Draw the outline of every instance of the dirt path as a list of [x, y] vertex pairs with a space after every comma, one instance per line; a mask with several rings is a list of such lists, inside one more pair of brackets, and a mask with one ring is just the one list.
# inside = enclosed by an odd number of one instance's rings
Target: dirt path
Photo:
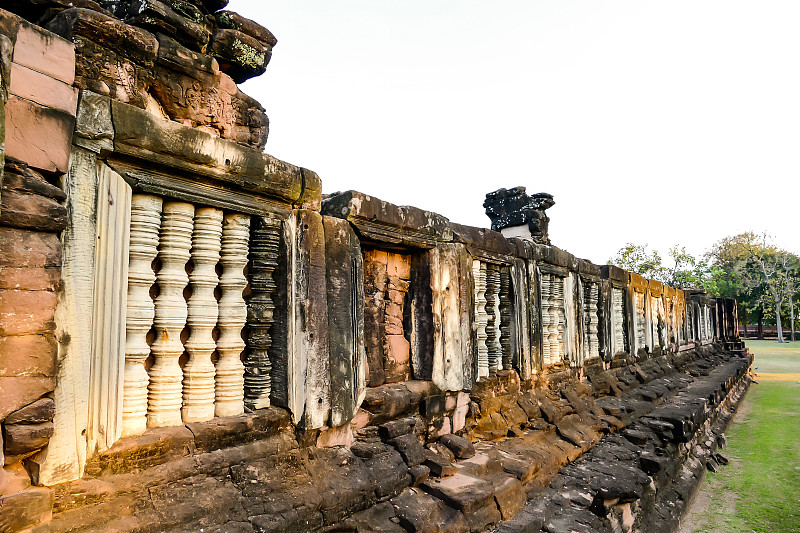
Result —
[[[734, 492], [716, 490], [710, 486], [706, 478], [692, 501], [687, 512], [681, 521], [679, 533], [692, 533], [703, 530], [707, 525], [709, 507], [714, 499], [722, 499], [722, 511], [728, 513], [735, 513], [737, 496]], [[747, 418], [752, 408], [752, 397], [748, 394], [742, 402], [732, 421], [731, 426], [737, 425]], [[735, 468], [739, 466], [740, 460], [729, 456], [730, 463], [726, 468]], [[719, 451], [724, 454], [724, 450]]]

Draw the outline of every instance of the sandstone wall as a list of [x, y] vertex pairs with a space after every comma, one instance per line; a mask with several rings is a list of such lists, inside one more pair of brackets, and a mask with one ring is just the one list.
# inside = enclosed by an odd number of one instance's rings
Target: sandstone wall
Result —
[[211, 0], [74, 1], [36, 0], [0, 9], [0, 112], [5, 141], [0, 208], [0, 420], [2, 427], [0, 530], [215, 530], [480, 531], [496, 526], [556, 530], [573, 521], [598, 530], [646, 530], [680, 500], [684, 506], [705, 464], [713, 464], [717, 434], [747, 385], [748, 356], [737, 336], [735, 302], [669, 287], [615, 267], [594, 265], [548, 243], [545, 230], [540, 242], [457, 224], [436, 213], [390, 203], [355, 191], [323, 196], [321, 180], [314, 172], [264, 154], [269, 123], [262, 107], [235, 85], [264, 71], [277, 40], [267, 29]]

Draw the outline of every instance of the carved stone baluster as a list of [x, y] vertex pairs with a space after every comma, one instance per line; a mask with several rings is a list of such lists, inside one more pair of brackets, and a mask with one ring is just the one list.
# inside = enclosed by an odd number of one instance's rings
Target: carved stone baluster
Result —
[[555, 350], [551, 352], [554, 362], [565, 360], [565, 355], [564, 336], [566, 324], [565, 304], [564, 300], [565, 296], [564, 291], [564, 278], [557, 276], [553, 276], [553, 293], [551, 312], [551, 320], [555, 327], [551, 335], [551, 339], [555, 346]]
[[511, 336], [511, 312], [512, 308], [511, 297], [510, 267], [501, 267], [499, 274], [499, 284], [500, 288], [498, 298], [499, 303], [498, 306], [500, 322], [500, 345], [502, 361], [502, 369], [507, 370], [512, 369]]
[[194, 205], [178, 202], [166, 202], [163, 209], [158, 256], [161, 261], [161, 268], [156, 276], [160, 292], [155, 302], [155, 317], [156, 339], [151, 349], [156, 361], [151, 369], [148, 399], [148, 427], [154, 427], [181, 425], [182, 387], [182, 371], [179, 360], [184, 351], [180, 336], [187, 319], [187, 305], [183, 295], [188, 279], [185, 268], [190, 256], [194, 209]]
[[624, 352], [625, 348], [624, 322], [625, 318], [624, 311], [624, 290], [613, 287], [612, 292], [613, 302], [612, 300], [614, 323], [614, 343], [616, 351], [614, 355]]
[[248, 302], [248, 317], [249, 333], [247, 339], [247, 352], [244, 363], [245, 405], [250, 409], [260, 409], [270, 406], [271, 380], [271, 362], [268, 353], [272, 345], [271, 331], [273, 327], [275, 306], [273, 301], [276, 285], [273, 276], [278, 264], [281, 229], [280, 222], [264, 217], [255, 217], [252, 222], [251, 233], [249, 273], [252, 295]]
[[250, 232], [250, 217], [246, 215], [230, 214], [225, 216], [223, 225], [221, 255], [222, 272], [219, 283], [222, 293], [219, 303], [219, 313], [218, 326], [220, 335], [217, 344], [219, 359], [216, 366], [216, 393], [215, 412], [216, 416], [231, 416], [241, 414], [244, 408], [244, 366], [241, 360], [241, 355], [246, 345], [241, 335], [247, 319], [247, 308], [242, 294], [247, 282], [243, 272], [248, 260], [248, 252]]
[[211, 358], [216, 346], [212, 334], [218, 318], [218, 307], [214, 292], [219, 282], [215, 269], [220, 257], [223, 212], [215, 208], [198, 208], [195, 213], [192, 252], [193, 269], [189, 277], [192, 293], [188, 303], [188, 316], [187, 323], [191, 329], [191, 335], [184, 345], [190, 357], [184, 369], [182, 418], [184, 422], [196, 422], [209, 420], [214, 417], [215, 383], [215, 369]]
[[646, 333], [645, 328], [646, 328], [645, 305], [645, 295], [640, 292], [635, 292], [636, 332], [637, 351], [646, 345]]
[[149, 377], [144, 365], [150, 353], [150, 347], [146, 339], [147, 335], [153, 324], [155, 306], [149, 292], [156, 278], [152, 268], [152, 263], [157, 254], [161, 221], [162, 200], [158, 196], [132, 195], [126, 331], [122, 437], [143, 434], [147, 426], [147, 404]]
[[487, 326], [488, 316], [486, 310], [486, 292], [487, 288], [486, 269], [486, 264], [478, 260], [473, 260], [473, 274], [475, 282], [475, 314], [477, 346], [478, 368], [478, 378], [489, 377], [489, 368], [487, 338]]
[[551, 323], [551, 315], [550, 311], [552, 291], [552, 276], [549, 274], [541, 274], [541, 317], [542, 325], [543, 365], [551, 365], [551, 343], [550, 339]]
[[587, 282], [584, 288], [584, 312], [586, 328], [586, 334], [587, 358], [598, 357], [599, 353], [598, 326], [599, 322], [598, 313], [598, 283]]
[[500, 325], [499, 302], [500, 277], [498, 268], [494, 265], [487, 265], [487, 285], [486, 298], [487, 302], [486, 309], [488, 317], [487, 324], [487, 334], [488, 364], [490, 372], [501, 369]]

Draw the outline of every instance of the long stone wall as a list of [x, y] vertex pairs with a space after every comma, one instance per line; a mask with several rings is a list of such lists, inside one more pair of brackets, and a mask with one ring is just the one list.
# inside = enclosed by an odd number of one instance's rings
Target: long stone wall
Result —
[[489, 528], [561, 531], [567, 526], [600, 531], [668, 531], [688, 500], [707, 463], [712, 465], [718, 436], [748, 383], [749, 356], [737, 336], [736, 302], [676, 289], [612, 266], [596, 266], [552, 245], [546, 233], [551, 195], [526, 196], [522, 187], [486, 195], [494, 230], [459, 225], [438, 214], [383, 201], [356, 191], [324, 195], [317, 174], [264, 153], [269, 123], [263, 108], [235, 85], [264, 71], [277, 40], [265, 27], [223, 9], [226, 1], [21, 1], [0, 14], [0, 116], [5, 140], [0, 211], [0, 509], [0, 531], [182, 531], [482, 531]]

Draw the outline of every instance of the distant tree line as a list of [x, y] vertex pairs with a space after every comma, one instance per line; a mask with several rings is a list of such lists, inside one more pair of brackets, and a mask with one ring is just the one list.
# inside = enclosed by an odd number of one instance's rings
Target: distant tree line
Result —
[[718, 240], [701, 258], [696, 258], [687, 252], [685, 247], [676, 245], [669, 249], [669, 260], [666, 265], [659, 253], [646, 245], [626, 244], [607, 262], [680, 289], [705, 289], [711, 296], [733, 298], [739, 302], [739, 319], [745, 328], [754, 321], [758, 324], [758, 337], [763, 336], [763, 323], [775, 323], [779, 342], [784, 342], [784, 324], [789, 324], [790, 333], [789, 340], [796, 340], [796, 324], [795, 303], [800, 297], [800, 257], [773, 244], [767, 235], [747, 232]]

